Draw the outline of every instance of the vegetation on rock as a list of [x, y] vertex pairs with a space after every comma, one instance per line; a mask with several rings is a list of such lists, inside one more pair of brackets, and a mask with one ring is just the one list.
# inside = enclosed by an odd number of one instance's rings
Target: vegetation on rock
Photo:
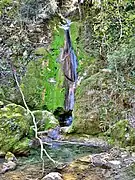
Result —
[[[20, 146], [19, 142], [21, 139], [21, 141], [25, 140], [23, 138], [27, 136], [29, 131], [30, 123], [29, 125], [30, 120], [30, 116], [28, 115], [26, 110], [22, 106], [14, 104], [9, 104], [4, 107], [0, 109], [0, 149], [5, 152], [10, 151], [14, 152], [18, 145], [19, 146]], [[26, 151], [28, 147], [28, 143], [23, 150]], [[22, 149], [21, 150], [22, 152]]]
[[110, 141], [110, 143], [117, 145], [117, 144], [123, 146], [121, 147], [131, 146], [135, 145], [135, 132], [134, 128], [131, 127], [128, 120], [121, 120], [119, 121], [113, 125], [109, 129], [105, 134], [109, 137], [110, 137], [110, 139], [108, 138]]
[[33, 111], [33, 113], [36, 119], [37, 125], [39, 131], [43, 131], [48, 129], [57, 127], [59, 124], [58, 120], [57, 120], [51, 112], [44, 110], [45, 111], [37, 110], [35, 111]]

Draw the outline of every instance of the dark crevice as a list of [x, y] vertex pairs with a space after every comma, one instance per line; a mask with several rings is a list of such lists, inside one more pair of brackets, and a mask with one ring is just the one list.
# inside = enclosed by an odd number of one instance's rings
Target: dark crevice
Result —
[[68, 126], [70, 126], [72, 122], [73, 119], [72, 114], [72, 110], [68, 111], [65, 111], [62, 107], [58, 107], [54, 112], [55, 113], [53, 113], [55, 117], [59, 120], [59, 123], [61, 127]]

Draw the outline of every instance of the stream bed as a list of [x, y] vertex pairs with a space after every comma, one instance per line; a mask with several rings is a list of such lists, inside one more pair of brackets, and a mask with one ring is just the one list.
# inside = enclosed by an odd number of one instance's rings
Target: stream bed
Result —
[[[90, 146], [72, 145], [67, 145], [57, 146], [56, 144], [51, 147], [45, 146], [48, 153], [52, 158], [60, 163], [67, 164], [64, 168], [58, 168], [44, 155], [45, 165], [45, 169], [44, 176], [51, 172], [57, 172], [61, 173], [64, 180], [135, 180], [135, 154], [131, 155], [131, 154], [119, 151], [115, 152], [109, 149], [106, 151], [99, 147]], [[7, 173], [0, 175], [0, 180], [39, 180], [43, 178], [42, 169], [42, 163], [40, 157], [40, 148], [32, 149], [30, 155], [27, 157], [17, 157], [18, 163], [16, 170], [7, 172]], [[104, 167], [102, 162], [97, 162], [96, 157], [102, 161], [102, 159], [107, 162], [106, 158], [110, 157], [110, 163], [112, 160], [112, 165]], [[0, 159], [0, 163], [1, 165], [4, 159]]]

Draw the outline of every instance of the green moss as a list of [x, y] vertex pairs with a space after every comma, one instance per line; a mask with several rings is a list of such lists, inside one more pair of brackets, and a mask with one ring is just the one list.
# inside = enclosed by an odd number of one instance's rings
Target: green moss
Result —
[[0, 99], [4, 99], [5, 97], [4, 92], [1, 86], [0, 89]]
[[43, 131], [51, 128], [54, 128], [59, 125], [59, 122], [58, 121], [51, 112], [46, 111], [42, 111], [38, 110], [33, 112], [35, 116], [38, 128], [39, 131]]
[[[96, 73], [90, 76], [89, 75], [89, 71], [91, 71], [91, 68], [89, 68], [88, 74], [83, 81], [77, 88], [76, 93], [76, 100], [74, 112], [74, 117], [75, 115], [74, 121], [72, 127], [73, 130], [77, 132], [82, 133], [93, 134], [93, 135], [101, 133], [103, 129], [102, 130], [102, 125], [106, 127], [106, 125], [110, 122], [107, 122], [107, 118], [106, 118], [108, 114], [105, 114], [104, 118], [102, 110], [103, 112], [105, 109], [105, 105], [106, 107], [108, 103], [109, 105], [109, 98], [105, 99], [103, 95], [102, 96], [103, 92], [108, 92], [108, 80], [111, 75], [101, 72]], [[103, 124], [101, 123], [103, 120]]]
[[117, 144], [123, 147], [131, 145], [129, 146], [131, 146], [135, 145], [135, 132], [134, 128], [133, 128], [129, 125], [129, 121], [127, 120], [120, 120], [111, 127], [110, 128], [105, 134], [106, 135], [110, 138], [107, 138], [110, 140], [108, 141], [112, 143], [110, 144]]
[[24, 93], [25, 98], [29, 107], [34, 108], [36, 107], [37, 108], [41, 107], [42, 99], [41, 94], [42, 96], [43, 84], [43, 79], [41, 75], [41, 70], [42, 60], [39, 59], [38, 61], [30, 62], [27, 67], [27, 71], [25, 76], [24, 76], [22, 80], [21, 85], [22, 90]]
[[3, 12], [3, 8], [5, 8], [7, 6], [12, 4], [12, 0], [1, 0], [0, 3], [0, 16]]
[[20, 139], [21, 139], [25, 136], [26, 136], [29, 130], [30, 125], [29, 127], [30, 118], [32, 118], [28, 115], [26, 109], [18, 105], [14, 104], [10, 104], [6, 106], [5, 107], [0, 109], [0, 148], [1, 150], [6, 152], [14, 149], [16, 143], [18, 143]]
[[29, 151], [30, 150], [29, 145], [30, 140], [28, 138], [24, 138], [22, 139], [18, 142], [14, 144], [13, 149], [13, 153], [18, 154], [27, 154]]
[[51, 111], [55, 110], [58, 107], [63, 107], [64, 101], [64, 100], [63, 77], [61, 72], [61, 68], [59, 64], [60, 63], [55, 62], [59, 55], [59, 50], [57, 45], [57, 41], [59, 41], [55, 35], [54, 45], [52, 43], [51, 48], [55, 49], [52, 51], [50, 50], [49, 52], [42, 48], [36, 50], [36, 55], [37, 53], [43, 56], [36, 61], [32, 62], [30, 62], [28, 66], [26, 74], [22, 81], [21, 87], [24, 93], [28, 105], [33, 109], [41, 109], [41, 108], [45, 109], [45, 108], [50, 110]]
[[35, 54], [38, 55], [44, 55], [48, 52], [47, 51], [44, 47], [40, 47], [36, 49], [35, 50]]

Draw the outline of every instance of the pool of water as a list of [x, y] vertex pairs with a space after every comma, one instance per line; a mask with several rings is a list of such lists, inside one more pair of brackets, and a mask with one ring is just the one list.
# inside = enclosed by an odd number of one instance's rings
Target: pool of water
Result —
[[[56, 161], [61, 162], [71, 162], [76, 159], [89, 154], [94, 153], [99, 153], [104, 151], [101, 148], [97, 147], [90, 146], [74, 145], [62, 145], [62, 146], [55, 144], [52, 145], [54, 146], [45, 146], [45, 148], [48, 153], [51, 157], [52, 158]], [[32, 163], [36, 163], [41, 162], [40, 155], [40, 148], [36, 149], [32, 149], [30, 155], [27, 157], [20, 157], [18, 158], [21, 163], [26, 163], [26, 162], [31, 164]], [[50, 161], [44, 154], [44, 157], [45, 163], [49, 164], [47, 163]]]

